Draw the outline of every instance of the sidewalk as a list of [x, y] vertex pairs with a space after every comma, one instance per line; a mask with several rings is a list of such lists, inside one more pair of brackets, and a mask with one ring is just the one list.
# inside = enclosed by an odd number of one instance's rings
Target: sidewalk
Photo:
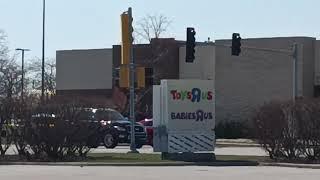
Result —
[[115, 162], [107, 163], [109, 162], [0, 162], [0, 166], [3, 165], [28, 165], [33, 166], [37, 165], [42, 166], [91, 166], [258, 166], [259, 164], [258, 162], [252, 161], [217, 161], [213, 162], [123, 162], [119, 163]]

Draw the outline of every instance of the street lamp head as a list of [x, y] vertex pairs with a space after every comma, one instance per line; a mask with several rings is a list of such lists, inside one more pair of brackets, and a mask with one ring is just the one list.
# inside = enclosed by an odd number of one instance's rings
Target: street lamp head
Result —
[[16, 50], [19, 51], [30, 51], [30, 49], [17, 48]]

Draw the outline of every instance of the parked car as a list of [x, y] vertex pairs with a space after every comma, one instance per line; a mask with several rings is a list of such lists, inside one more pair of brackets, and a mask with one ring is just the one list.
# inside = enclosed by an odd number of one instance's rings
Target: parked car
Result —
[[[113, 148], [117, 146], [118, 144], [119, 138], [118, 130], [116, 129], [112, 126], [111, 125], [102, 123], [95, 118], [95, 110], [92, 108], [79, 108], [79, 111], [75, 114], [77, 114], [77, 119], [78, 123], [85, 123], [85, 127], [86, 125], [90, 130], [90, 134], [88, 134], [88, 139], [87, 146], [91, 148], [96, 148], [102, 144], [107, 148]], [[57, 118], [60, 118], [58, 116], [54, 114], [49, 114], [40, 113], [32, 115], [33, 123], [39, 124], [37, 125], [40, 126], [48, 126], [53, 128], [54, 127], [56, 122], [55, 122]], [[69, 120], [70, 119], [65, 119], [66, 124], [68, 124]]]
[[[92, 148], [96, 148], [102, 144], [109, 149], [115, 148], [119, 143], [130, 143], [131, 141], [130, 134], [131, 136], [131, 122], [120, 113], [112, 109], [106, 108], [94, 109], [96, 108], [79, 108], [79, 112], [77, 114], [77, 118], [80, 122], [89, 123], [89, 128], [93, 130], [93, 133], [89, 135], [88, 146]], [[135, 132], [136, 148], [140, 148], [146, 144], [147, 136], [144, 126], [138, 123], [135, 123]], [[35, 123], [44, 123], [43, 120], [46, 119], [48, 126], [55, 127], [55, 119], [58, 118], [55, 114], [49, 115], [37, 114], [33, 116], [33, 120], [39, 120]], [[68, 121], [66, 118], [66, 122]]]
[[[115, 129], [117, 130], [118, 134], [118, 142], [121, 143], [130, 143], [131, 141], [131, 122], [120, 113], [115, 110], [111, 109], [100, 108], [95, 110], [95, 119], [106, 125], [110, 125]], [[135, 123], [135, 134], [136, 148], [140, 148], [144, 145], [146, 144], [147, 139], [147, 135], [144, 126], [138, 123]]]
[[153, 146], [153, 119], [146, 119], [139, 121], [139, 123], [145, 126], [147, 134], [147, 140], [146, 144], [149, 145]]
[[90, 108], [86, 108], [81, 111], [79, 119], [82, 120], [86, 120], [93, 125], [92, 128], [98, 130], [91, 137], [89, 141], [91, 144], [89, 145], [93, 148], [97, 148], [101, 143], [108, 149], [111, 149], [116, 147], [118, 145], [119, 141], [119, 132], [116, 128], [109, 124], [102, 122], [97, 119], [96, 109]]

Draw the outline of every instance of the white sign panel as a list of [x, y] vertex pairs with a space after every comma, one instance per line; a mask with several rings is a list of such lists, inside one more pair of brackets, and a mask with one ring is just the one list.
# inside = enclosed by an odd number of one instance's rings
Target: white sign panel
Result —
[[154, 114], [154, 151], [159, 152], [168, 152], [172, 153], [185, 152], [191, 152], [210, 151], [214, 150], [215, 136], [214, 132], [215, 122], [215, 97], [213, 81], [207, 80], [162, 80], [160, 86], [154, 86], [154, 104], [153, 108]]
[[168, 132], [172, 133], [195, 132], [200, 132], [213, 131], [215, 124], [214, 92], [213, 85], [213, 81], [201, 80], [169, 80], [164, 82], [166, 88], [168, 105], [167, 103], [168, 113], [167, 112], [168, 125]]

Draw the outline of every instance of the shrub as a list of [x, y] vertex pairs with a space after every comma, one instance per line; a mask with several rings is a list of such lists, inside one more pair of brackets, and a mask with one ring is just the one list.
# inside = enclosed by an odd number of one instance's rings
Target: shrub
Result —
[[5, 99], [0, 99], [0, 135], [1, 133], [0, 140], [0, 155], [3, 156], [4, 156], [6, 152], [9, 148], [10, 147], [13, 140], [12, 137], [12, 133], [11, 129], [12, 123], [12, 119], [14, 118], [14, 114], [16, 102], [14, 99], [10, 98], [3, 98]]
[[35, 156], [35, 158], [43, 158], [43, 156], [47, 157], [53, 160], [71, 160], [78, 157], [84, 158], [89, 151], [88, 142], [90, 137], [97, 129], [88, 122], [80, 121], [79, 116], [82, 109], [73, 104], [55, 104], [53, 103], [36, 109], [29, 127], [28, 133], [26, 137], [26, 141], [29, 145]]
[[1, 132], [0, 145], [0, 152], [3, 157], [13, 142], [20, 157], [29, 160], [43, 160], [47, 161], [54, 160], [73, 160], [79, 158], [85, 158], [90, 149], [90, 140], [97, 137], [96, 132], [99, 127], [97, 123], [91, 123], [80, 118], [81, 106], [77, 103], [68, 103], [64, 104], [53, 101], [47, 102], [43, 105], [37, 105], [31, 101], [25, 101], [26, 103], [22, 105], [20, 100], [15, 101], [11, 99], [10, 101], [0, 101], [0, 128]]
[[266, 104], [260, 108], [253, 119], [256, 138], [261, 145], [269, 154], [270, 158], [277, 160], [319, 160], [320, 158], [319, 154], [320, 142], [320, 135], [319, 131], [320, 125], [320, 106], [319, 100], [299, 99], [294, 102], [273, 102]]

